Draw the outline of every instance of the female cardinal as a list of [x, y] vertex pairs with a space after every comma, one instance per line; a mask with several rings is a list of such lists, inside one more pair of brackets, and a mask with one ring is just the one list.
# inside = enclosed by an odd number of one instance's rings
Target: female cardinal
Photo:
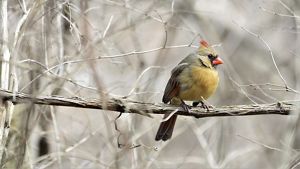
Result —
[[[197, 106], [200, 102], [202, 106], [208, 110], [208, 106], [203, 103], [203, 101], [210, 97], [215, 91], [218, 85], [219, 79], [218, 73], [216, 70], [217, 65], [224, 63], [218, 56], [214, 49], [205, 41], [201, 39], [200, 46], [197, 52], [189, 55], [185, 58], [172, 70], [170, 78], [165, 89], [162, 101], [165, 103], [172, 102], [170, 103], [176, 105], [180, 105], [184, 110], [188, 112], [190, 108], [184, 101], [194, 101], [192, 106]], [[156, 135], [155, 140], [157, 141], [161, 140], [165, 141], [171, 138], [176, 120], [177, 115], [173, 115], [170, 119], [161, 123]], [[169, 116], [167, 113], [164, 117], [165, 118]]]

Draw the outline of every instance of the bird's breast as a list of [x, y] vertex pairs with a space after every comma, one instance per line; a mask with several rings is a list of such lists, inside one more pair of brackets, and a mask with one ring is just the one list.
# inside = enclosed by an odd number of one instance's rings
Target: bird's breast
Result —
[[205, 67], [193, 66], [189, 69], [184, 70], [179, 77], [180, 85], [181, 89], [178, 96], [182, 99], [185, 100], [193, 101], [197, 101], [209, 98], [215, 91], [218, 85], [219, 79], [218, 72], [214, 69], [207, 68]]

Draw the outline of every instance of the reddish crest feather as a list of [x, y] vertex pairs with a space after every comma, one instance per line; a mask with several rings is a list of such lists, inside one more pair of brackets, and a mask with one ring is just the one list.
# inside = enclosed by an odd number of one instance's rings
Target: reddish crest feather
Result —
[[201, 45], [207, 48], [209, 47], [209, 45], [205, 40], [201, 40], [200, 43]]

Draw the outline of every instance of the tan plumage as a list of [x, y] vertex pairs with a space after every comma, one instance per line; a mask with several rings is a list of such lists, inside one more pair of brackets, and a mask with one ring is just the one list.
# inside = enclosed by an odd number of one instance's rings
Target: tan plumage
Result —
[[[216, 66], [223, 63], [216, 53], [205, 41], [200, 41], [201, 45], [198, 51], [189, 55], [185, 58], [172, 70], [170, 78], [165, 89], [164, 95], [162, 100], [165, 103], [171, 102], [171, 104], [180, 105], [182, 106], [184, 110], [188, 111], [189, 107], [184, 102], [184, 100], [189, 101], [194, 101], [197, 103], [201, 102], [203, 108], [207, 108], [203, 101], [210, 97], [215, 91], [218, 85], [219, 79], [218, 73], [216, 69]], [[165, 141], [171, 138], [174, 127], [177, 117], [177, 115], [173, 115], [168, 121], [162, 122], [159, 128], [155, 139], [156, 141], [161, 140]], [[167, 113], [164, 118], [168, 116]]]

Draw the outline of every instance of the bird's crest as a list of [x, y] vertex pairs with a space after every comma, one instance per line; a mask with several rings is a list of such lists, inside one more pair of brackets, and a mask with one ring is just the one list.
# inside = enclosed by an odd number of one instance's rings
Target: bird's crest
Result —
[[198, 54], [204, 56], [209, 56], [207, 55], [211, 54], [215, 56], [217, 56], [217, 52], [211, 47], [213, 46], [210, 46], [208, 42], [204, 40], [201, 40], [200, 42], [200, 46], [198, 50]]
[[204, 41], [206, 40], [201, 40], [200, 43], [202, 46], [208, 48], [209, 46], [208, 42]]

